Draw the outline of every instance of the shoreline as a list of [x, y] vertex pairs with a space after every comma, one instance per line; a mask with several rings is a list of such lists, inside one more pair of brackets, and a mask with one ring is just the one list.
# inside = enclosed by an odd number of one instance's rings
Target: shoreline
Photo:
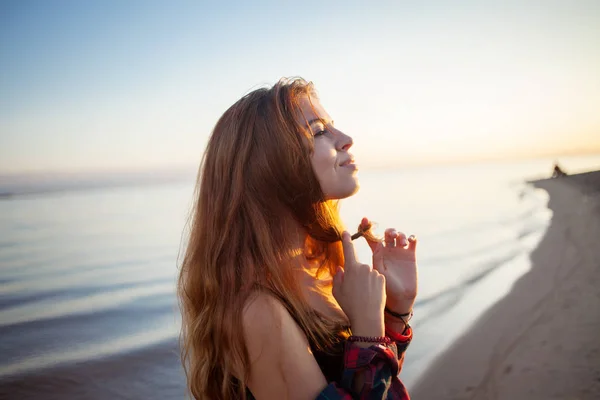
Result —
[[464, 335], [455, 341], [450, 348], [437, 357], [409, 391], [414, 400], [455, 399], [600, 399], [600, 268], [600, 170], [558, 178], [537, 180], [529, 183], [548, 192], [550, 196], [548, 207], [553, 211], [553, 217], [543, 238], [531, 255], [532, 269], [514, 283], [509, 294], [481, 316]]

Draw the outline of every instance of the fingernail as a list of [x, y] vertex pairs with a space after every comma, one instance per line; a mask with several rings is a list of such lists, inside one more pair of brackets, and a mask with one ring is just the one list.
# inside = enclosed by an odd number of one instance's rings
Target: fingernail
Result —
[[410, 235], [408, 239], [410, 241], [414, 241], [416, 240], [416, 236], [414, 235]]

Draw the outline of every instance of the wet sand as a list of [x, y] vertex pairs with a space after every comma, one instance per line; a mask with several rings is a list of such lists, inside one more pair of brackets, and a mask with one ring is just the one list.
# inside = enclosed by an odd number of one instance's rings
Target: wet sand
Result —
[[515, 283], [510, 293], [488, 311], [458, 340], [445, 353], [441, 354], [410, 391], [414, 400], [457, 399], [506, 399], [517, 400], [554, 399], [585, 400], [600, 399], [600, 171], [532, 182], [537, 187], [545, 190], [550, 194], [549, 207], [553, 212], [552, 221], [544, 237], [532, 255], [532, 269]]

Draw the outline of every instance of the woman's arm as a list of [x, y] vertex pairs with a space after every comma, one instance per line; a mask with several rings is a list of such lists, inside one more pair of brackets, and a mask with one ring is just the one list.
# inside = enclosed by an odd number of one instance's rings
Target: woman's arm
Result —
[[[327, 382], [311, 351], [307, 338], [282, 304], [272, 296], [261, 294], [251, 301], [245, 308], [243, 318], [244, 334], [250, 357], [251, 365], [248, 386], [257, 400], [278, 398], [306, 400], [313, 399], [333, 400], [338, 399], [408, 399], [405, 389], [396, 376], [398, 369], [397, 354], [395, 344], [388, 347], [376, 345], [366, 348], [353, 343], [347, 343], [344, 361], [345, 365], [342, 382]], [[354, 380], [358, 374], [363, 382], [357, 393], [354, 389]]]

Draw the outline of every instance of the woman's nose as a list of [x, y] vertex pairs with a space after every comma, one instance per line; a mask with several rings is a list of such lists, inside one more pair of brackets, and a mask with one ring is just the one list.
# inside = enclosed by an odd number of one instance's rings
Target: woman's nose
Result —
[[340, 131], [338, 131], [338, 149], [346, 151], [353, 145], [353, 138], [348, 135], [347, 135]]

